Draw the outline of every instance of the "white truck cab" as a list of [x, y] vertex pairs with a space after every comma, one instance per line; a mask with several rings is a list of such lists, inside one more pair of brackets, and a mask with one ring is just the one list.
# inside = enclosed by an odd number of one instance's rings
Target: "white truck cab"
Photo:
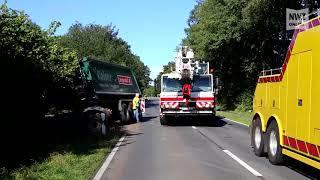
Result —
[[176, 69], [174, 72], [167, 74], [163, 74], [161, 78], [160, 109], [160, 116], [161, 124], [167, 124], [170, 117], [191, 116], [198, 116], [215, 117], [215, 91], [214, 80], [213, 75], [209, 73], [209, 63], [201, 62], [194, 59], [194, 55], [192, 50], [187, 47], [182, 47], [179, 51], [177, 57], [175, 58], [176, 64]]

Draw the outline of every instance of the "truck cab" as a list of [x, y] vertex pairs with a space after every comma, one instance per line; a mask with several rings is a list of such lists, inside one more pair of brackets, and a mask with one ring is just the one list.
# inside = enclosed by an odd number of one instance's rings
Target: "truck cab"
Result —
[[[183, 116], [200, 116], [213, 119], [215, 115], [215, 94], [216, 94], [213, 75], [209, 73], [209, 63], [205, 62], [196, 61], [193, 57], [193, 53], [188, 52], [186, 57], [180, 55], [182, 54], [181, 50], [176, 58], [176, 66], [175, 71], [167, 74], [163, 74], [161, 78], [160, 110], [160, 116], [161, 124], [163, 125], [167, 124], [170, 119], [174, 117], [177, 118]], [[188, 56], [191, 54], [191, 57]]]

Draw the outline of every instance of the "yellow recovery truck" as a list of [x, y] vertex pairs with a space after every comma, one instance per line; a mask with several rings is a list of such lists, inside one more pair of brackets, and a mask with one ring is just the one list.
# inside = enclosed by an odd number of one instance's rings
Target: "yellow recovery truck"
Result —
[[256, 155], [261, 156], [266, 150], [269, 160], [273, 164], [278, 164], [282, 162], [283, 153], [284, 154], [320, 170], [320, 17], [317, 17], [296, 27], [290, 46], [289, 46], [286, 58], [282, 68], [265, 71], [261, 72], [255, 92], [253, 106], [254, 114], [252, 122], [250, 126], [251, 138], [251, 144]]

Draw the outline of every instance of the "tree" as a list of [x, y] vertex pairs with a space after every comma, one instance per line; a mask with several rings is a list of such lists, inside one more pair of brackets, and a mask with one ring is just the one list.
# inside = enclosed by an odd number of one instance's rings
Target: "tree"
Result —
[[[216, 71], [216, 75], [218, 75], [224, 83], [224, 87], [220, 94], [220, 101], [230, 108], [240, 102], [234, 101], [243, 93], [248, 94], [253, 93], [255, 87], [259, 72], [264, 69], [276, 68], [281, 66], [288, 46], [290, 42], [289, 39], [292, 35], [292, 32], [287, 32], [285, 28], [285, 16], [286, 8], [300, 9], [307, 5], [313, 9], [319, 6], [318, 2], [308, 3], [304, 0], [289, 1], [271, 0], [205, 0], [198, 3], [191, 12], [188, 22], [189, 27], [185, 29], [187, 36], [183, 41], [184, 44], [189, 46], [194, 49], [195, 55], [202, 59], [209, 61]], [[246, 95], [240, 97], [250, 97]]]
[[149, 86], [149, 87], [145, 89], [143, 93], [144, 95], [144, 96], [148, 97], [152, 97], [156, 96], [155, 91], [155, 87], [153, 86]]
[[45, 94], [51, 87], [59, 87], [63, 84], [67, 84], [70, 85], [77, 67], [77, 59], [74, 51], [64, 48], [58, 45], [57, 38], [53, 36], [56, 29], [60, 23], [54, 22], [47, 31], [41, 30], [41, 28], [30, 20], [28, 16], [22, 12], [8, 8], [6, 4], [2, 4], [0, 11], [0, 40], [0, 55], [5, 74], [11, 74], [4, 79], [5, 91], [8, 91], [7, 94], [12, 94], [12, 99], [8, 103], [15, 103], [19, 102], [32, 103], [36, 104], [36, 107], [40, 106]]
[[[30, 19], [27, 15], [22, 12], [11, 9], [4, 3], [0, 9], [0, 56], [2, 68], [1, 73], [2, 80], [1, 83], [2, 95], [1, 100], [2, 114], [2, 118], [0, 122], [0, 135], [3, 146], [0, 155], [1, 163], [13, 163], [15, 159], [24, 154], [29, 149], [35, 148], [36, 140], [43, 131], [43, 119], [48, 106], [48, 102], [47, 93], [53, 89], [65, 89], [72, 86], [72, 80], [75, 74], [75, 70], [77, 67], [77, 59], [74, 51], [59, 46], [57, 39], [53, 35], [59, 23], [53, 23], [47, 31], [43, 30]], [[59, 96], [59, 100], [64, 99]]]
[[76, 50], [78, 58], [80, 59], [84, 57], [87, 57], [126, 66], [132, 69], [136, 77], [142, 92], [148, 86], [149, 80], [150, 70], [140, 59], [140, 57], [132, 53], [129, 45], [122, 39], [118, 37], [118, 31], [115, 27], [111, 25], [105, 26], [94, 24], [83, 25], [80, 23], [76, 23], [70, 27], [68, 32], [64, 35], [60, 37], [60, 44], [65, 47]]

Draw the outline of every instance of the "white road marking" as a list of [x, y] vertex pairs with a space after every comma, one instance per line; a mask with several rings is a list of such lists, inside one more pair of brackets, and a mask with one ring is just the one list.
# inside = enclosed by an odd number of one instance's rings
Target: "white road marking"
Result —
[[223, 119], [225, 119], [234, 123], [235, 123], [245, 126], [249, 127], [249, 125], [244, 124], [230, 119], [226, 118]]
[[101, 167], [94, 177], [93, 180], [99, 180], [103, 177], [102, 176], [110, 164], [114, 156], [118, 150], [121, 145], [121, 144], [125, 138], [125, 136], [124, 136], [121, 138], [120, 139], [106, 159]]
[[223, 150], [223, 152], [224, 152], [240, 164], [244, 167], [250, 172], [254, 175], [258, 177], [262, 177], [262, 175], [247, 164], [236, 156], [229, 151], [227, 150]]
[[197, 129], [197, 127], [193, 126], [192, 127], [193, 129]]

